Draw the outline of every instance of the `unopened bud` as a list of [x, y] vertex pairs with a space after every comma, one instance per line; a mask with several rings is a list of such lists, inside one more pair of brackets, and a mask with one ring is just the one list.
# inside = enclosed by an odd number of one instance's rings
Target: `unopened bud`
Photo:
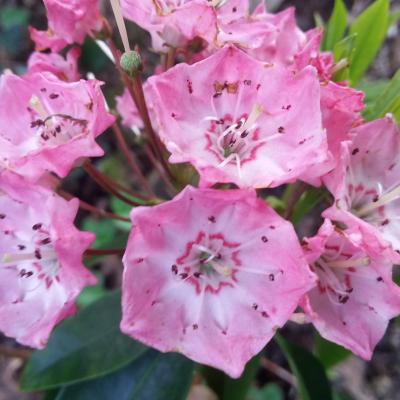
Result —
[[120, 65], [123, 70], [128, 76], [133, 77], [135, 76], [142, 71], [142, 63], [141, 58], [138, 52], [136, 51], [129, 51], [124, 53], [121, 57], [120, 61]]

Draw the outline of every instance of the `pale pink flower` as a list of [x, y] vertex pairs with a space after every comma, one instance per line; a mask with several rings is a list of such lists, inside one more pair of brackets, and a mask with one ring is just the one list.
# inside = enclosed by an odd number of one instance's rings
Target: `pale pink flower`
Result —
[[111, 125], [115, 119], [105, 110], [105, 101], [100, 89], [101, 82], [94, 80], [69, 83], [60, 80], [50, 73], [37, 73], [22, 77], [11, 74], [0, 77], [0, 169], [8, 169], [23, 175], [32, 180], [39, 178], [45, 171], [51, 171], [62, 177], [66, 176], [70, 170], [79, 159], [83, 157], [102, 156], [103, 152], [94, 139]]
[[205, 0], [121, 0], [121, 4], [125, 17], [133, 21], [151, 34], [153, 47], [156, 51], [163, 52], [167, 52], [169, 47], [186, 47], [194, 39], [200, 38], [208, 42], [212, 42], [216, 35], [216, 15], [213, 4], [219, 2], [213, 2]]
[[321, 52], [320, 49], [324, 31], [321, 29], [317, 28], [306, 32], [306, 38], [305, 43], [301, 49], [301, 50], [296, 53], [294, 59], [296, 68], [300, 70], [309, 65], [313, 65], [317, 70], [321, 81], [329, 81], [332, 77], [332, 71], [335, 63], [333, 53], [331, 52]]
[[322, 122], [323, 127], [326, 131], [329, 151], [329, 158], [324, 162], [311, 167], [307, 171], [302, 177], [303, 180], [315, 186], [321, 186], [321, 179], [329, 172], [338, 166], [341, 156], [341, 144], [346, 141], [350, 140], [352, 136], [351, 130], [362, 123], [363, 119], [361, 113], [364, 107], [364, 93], [344, 85], [345, 84], [337, 84], [331, 81], [321, 82], [321, 100]]
[[277, 328], [283, 326], [296, 308], [299, 300], [314, 284], [314, 277], [308, 269], [292, 225], [279, 216], [250, 190], [237, 190], [223, 191], [188, 187], [174, 199], [158, 206], [135, 208], [131, 214], [133, 226], [123, 260], [125, 268], [123, 278], [123, 316], [121, 327], [123, 332], [163, 352], [177, 351], [198, 362], [216, 367], [223, 370], [232, 377], [239, 377], [247, 361], [261, 350], [273, 336]]
[[334, 227], [330, 221], [326, 220], [315, 237], [307, 239], [304, 247], [306, 256], [312, 269], [319, 278], [317, 286], [312, 289], [302, 301], [302, 305], [307, 315], [323, 337], [349, 349], [354, 353], [367, 360], [371, 358], [374, 348], [384, 334], [390, 319], [400, 315], [400, 289], [392, 280], [392, 265], [390, 261], [378, 255], [369, 253], [369, 247], [358, 233], [346, 230], [342, 231]]
[[46, 8], [48, 20], [48, 31], [39, 31], [30, 26], [31, 39], [35, 42], [37, 50], [41, 50], [50, 49], [55, 52], [63, 49], [66, 45], [75, 43], [82, 44], [87, 34], [93, 31], [100, 31], [103, 25], [102, 17], [99, 10], [98, 0], [43, 0]]
[[238, 18], [229, 20], [227, 23], [225, 18], [219, 18], [217, 43], [220, 47], [228, 43], [235, 44], [252, 56], [262, 61], [288, 66], [294, 64], [296, 54], [301, 51], [307, 43], [307, 35], [297, 27], [294, 8], [289, 8], [279, 13], [275, 14], [267, 13], [262, 4], [250, 15], [242, 15]]
[[377, 242], [378, 248], [391, 245], [394, 251], [393, 255], [394, 259], [400, 259], [400, 229], [398, 224], [400, 200], [400, 131], [392, 117], [387, 117], [360, 126], [351, 131], [353, 138], [352, 142], [343, 143], [340, 164], [324, 180], [335, 199], [334, 205], [324, 212], [324, 216], [333, 220], [339, 221], [349, 227], [356, 228], [372, 243]]
[[95, 283], [95, 277], [82, 265], [82, 256], [84, 252], [94, 240], [94, 234], [78, 231], [73, 224], [78, 208], [78, 199], [67, 202], [52, 192], [39, 186], [28, 183], [18, 176], [10, 173], [0, 175], [0, 330], [6, 335], [25, 345], [37, 348], [44, 348], [52, 330], [56, 324], [73, 313], [75, 308], [74, 301], [84, 287]]
[[131, 129], [136, 132], [144, 126], [138, 110], [132, 98], [132, 97], [127, 89], [125, 89], [122, 95], [116, 97], [116, 108], [122, 119], [122, 122], [124, 126]]
[[302, 176], [310, 166], [324, 161], [327, 157], [326, 136], [321, 125], [320, 96], [320, 84], [314, 68], [308, 67], [295, 74], [280, 66], [265, 65], [233, 47], [226, 47], [204, 61], [192, 65], [180, 64], [164, 74], [150, 78], [148, 96], [156, 114], [160, 136], [171, 153], [170, 161], [174, 163], [191, 162], [200, 174], [203, 185], [219, 182], [232, 182], [241, 187], [251, 187], [258, 188], [279, 186]]
[[47, 53], [35, 52], [30, 55], [28, 62], [28, 73], [46, 72], [51, 72], [60, 79], [69, 82], [79, 81], [80, 75], [78, 69], [78, 60], [81, 52], [79, 48], [75, 47], [68, 51], [66, 58], [56, 53]]

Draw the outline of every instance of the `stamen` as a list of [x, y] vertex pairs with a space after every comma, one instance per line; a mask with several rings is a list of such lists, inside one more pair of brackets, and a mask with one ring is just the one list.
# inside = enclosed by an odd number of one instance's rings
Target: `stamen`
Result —
[[[28, 253], [16, 254], [10, 253], [6, 253], [2, 255], [0, 259], [0, 263], [4, 265], [13, 265], [13, 264], [25, 261], [33, 261], [31, 260], [37, 261], [37, 258], [35, 253]], [[43, 261], [57, 259], [57, 254], [53, 250], [51, 251], [42, 252], [40, 253], [41, 257], [40, 260]]]
[[370, 263], [370, 258], [368, 257], [362, 257], [364, 258], [333, 261], [326, 262], [326, 265], [332, 268], [344, 268], [359, 267], [368, 266]]
[[390, 203], [391, 202], [399, 198], [400, 198], [400, 186], [397, 187], [391, 191], [386, 193], [380, 197], [378, 201], [368, 204], [363, 207], [357, 211], [354, 211], [356, 215], [361, 218], [368, 215], [370, 213], [376, 209]]
[[38, 97], [34, 95], [30, 98], [29, 104], [30, 106], [40, 117], [44, 119], [46, 118], [48, 114], [45, 109], [42, 103]]

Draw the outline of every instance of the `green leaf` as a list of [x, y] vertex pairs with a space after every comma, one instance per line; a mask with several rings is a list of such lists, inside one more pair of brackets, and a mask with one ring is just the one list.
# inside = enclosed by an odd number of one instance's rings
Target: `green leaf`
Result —
[[317, 335], [315, 345], [315, 353], [318, 358], [327, 370], [338, 364], [346, 359], [352, 355], [350, 351], [342, 347], [323, 338], [319, 335]]
[[315, 206], [319, 204], [326, 194], [324, 190], [312, 188], [305, 192], [297, 203], [294, 209], [293, 215], [292, 215], [291, 219], [294, 225], [298, 224], [306, 214], [312, 210]]
[[76, 316], [65, 321], [56, 328], [50, 339], [46, 349], [34, 352], [24, 371], [21, 382], [21, 388], [26, 391], [42, 390], [57, 387], [64, 384], [77, 382], [105, 375], [126, 365], [141, 356], [147, 348], [121, 333], [119, 327], [121, 317], [120, 294], [118, 291], [106, 296], [79, 312]]
[[350, 79], [350, 64], [355, 48], [355, 44], [357, 35], [355, 34], [347, 36], [338, 42], [336, 44], [333, 51], [334, 55], [334, 58], [337, 63], [343, 60], [346, 60], [348, 64], [345, 68], [339, 71], [334, 74], [334, 81], [342, 81]]
[[364, 112], [364, 117], [368, 120], [372, 120], [383, 117], [386, 113], [391, 112], [396, 113], [396, 104], [400, 98], [400, 69], [393, 77], [389, 83], [385, 86], [380, 95], [375, 98], [375, 101], [368, 105]]
[[351, 81], [354, 85], [358, 83], [368, 68], [375, 58], [381, 46], [385, 39], [387, 31], [389, 27], [389, 0], [377, 0], [360, 15], [356, 19], [350, 27], [350, 34], [357, 34], [354, 53], [350, 65], [350, 75]]
[[335, 46], [343, 37], [345, 33], [347, 26], [347, 11], [343, 0], [335, 0], [333, 12], [326, 29], [322, 46], [322, 50], [333, 50]]
[[153, 350], [149, 350], [137, 360], [122, 369], [104, 377], [79, 384], [70, 386], [62, 389], [56, 400], [147, 400], [182, 400], [186, 399], [193, 377], [194, 363], [178, 354], [172, 353], [162, 354]]
[[277, 333], [275, 339], [287, 358], [290, 366], [297, 379], [300, 396], [301, 400], [332, 400], [332, 390], [323, 366], [318, 359], [305, 349], [287, 341]]
[[363, 91], [365, 95], [364, 102], [366, 104], [366, 108], [363, 112], [367, 112], [368, 108], [372, 106], [376, 100], [382, 93], [386, 88], [386, 87], [390, 81], [385, 79], [380, 80], [376, 80], [372, 81], [365, 80], [360, 83], [356, 88]]
[[0, 26], [6, 31], [19, 26], [24, 26], [28, 25], [29, 17], [30, 14], [28, 10], [23, 8], [8, 7], [4, 7], [0, 14]]
[[252, 388], [247, 399], [248, 400], [284, 400], [284, 394], [282, 390], [278, 385], [271, 383], [260, 389], [258, 388]]
[[221, 371], [205, 365], [202, 369], [202, 374], [207, 382], [208, 386], [217, 394], [220, 400], [245, 400], [258, 369], [261, 353], [248, 362], [242, 375], [239, 379], [232, 379]]

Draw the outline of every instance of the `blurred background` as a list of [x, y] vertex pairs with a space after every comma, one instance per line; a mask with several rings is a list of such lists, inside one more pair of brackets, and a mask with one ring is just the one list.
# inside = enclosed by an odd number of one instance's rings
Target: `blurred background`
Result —
[[[315, 331], [306, 326], [302, 327], [289, 324], [284, 333], [288, 338], [307, 347], [320, 346], [319, 352], [324, 354], [323, 360], [326, 365], [338, 364], [330, 372], [330, 377], [336, 389], [345, 395], [344, 399], [363, 400], [400, 400], [400, 320], [392, 322], [384, 338], [375, 351], [373, 359], [367, 363], [355, 357], [347, 357], [342, 349], [328, 344], [315, 336]], [[29, 24], [41, 29], [46, 29], [46, 20], [44, 8], [40, 0], [0, 0], [0, 72], [7, 68], [20, 75], [25, 72], [26, 62], [33, 49], [28, 33]], [[0, 335], [0, 400], [27, 400], [42, 399], [41, 395], [22, 394], [18, 390], [18, 377], [29, 353]], [[105, 92], [112, 107], [114, 96], [122, 92], [117, 75], [112, 65], [92, 40], [87, 40], [84, 45], [80, 65], [83, 71], [91, 71], [100, 79], [106, 81]], [[334, 0], [266, 0], [270, 11], [278, 11], [295, 5], [298, 23], [304, 31], [315, 26], [316, 16], [326, 20], [330, 17]], [[391, 28], [388, 38], [377, 59], [367, 75], [367, 81], [384, 81], [391, 78], [400, 67], [400, 38], [398, 25]], [[273, 382], [282, 391], [286, 399], [294, 399], [291, 387], [285, 380], [277, 365], [287, 368], [286, 362], [273, 342], [267, 346], [266, 355], [271, 364], [265, 363], [258, 376], [259, 383]], [[119, 286], [121, 267], [118, 257], [111, 256], [92, 262], [101, 277], [101, 286], [85, 294], [81, 299], [82, 306], [88, 303], [107, 288]], [[81, 198], [97, 205], [105, 205], [106, 197], [81, 171], [76, 171], [64, 186], [72, 193], [79, 193]], [[94, 231], [98, 234], [97, 246], [113, 246], [107, 241], [111, 235], [114, 240], [123, 239], [126, 231], [105, 224], [82, 213], [79, 217], [79, 222], [83, 228]], [[97, 164], [102, 171], [122, 181], [129, 179], [110, 136], [104, 135], [101, 140], [102, 145], [111, 156]], [[149, 36], [133, 25], [129, 24], [131, 43], [138, 43], [141, 49], [145, 49], [149, 43]], [[367, 0], [346, 0], [351, 17], [354, 18], [372, 2]], [[108, 2], [104, 1], [103, 7], [104, 13], [113, 24], [113, 19]], [[151, 66], [157, 59], [154, 55], [144, 53], [146, 61]], [[400, 0], [392, 0], [392, 11], [400, 11]], [[123, 213], [122, 204], [113, 204], [119, 213]], [[208, 400], [209, 397], [199, 396], [196, 400]], [[157, 185], [157, 177], [148, 176]]]

